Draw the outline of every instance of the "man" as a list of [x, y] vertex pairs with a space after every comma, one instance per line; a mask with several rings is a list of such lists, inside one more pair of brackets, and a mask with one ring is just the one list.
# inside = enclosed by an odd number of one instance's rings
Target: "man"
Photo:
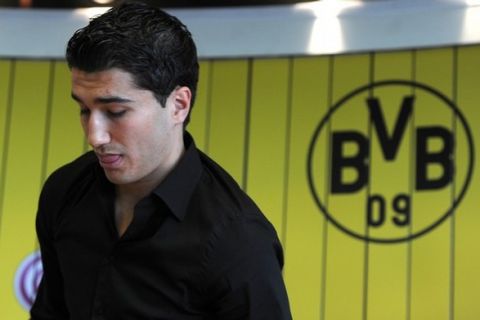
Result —
[[282, 250], [274, 229], [251, 200], [224, 170], [196, 148], [193, 139], [185, 130], [194, 101], [198, 76], [196, 48], [189, 32], [181, 22], [157, 8], [132, 3], [119, 6], [92, 20], [89, 25], [74, 34], [67, 45], [67, 60], [72, 74], [72, 97], [79, 104], [82, 128], [93, 151], [89, 152], [53, 173], [45, 183], [40, 199], [37, 217], [37, 232], [41, 248], [44, 273], [31, 314], [32, 319], [268, 319], [276, 320], [291, 319], [287, 297], [281, 273], [283, 262]]

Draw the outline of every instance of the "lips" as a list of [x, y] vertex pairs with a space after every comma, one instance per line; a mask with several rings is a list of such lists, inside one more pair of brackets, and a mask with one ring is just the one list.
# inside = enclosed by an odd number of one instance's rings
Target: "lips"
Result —
[[106, 169], [112, 169], [120, 167], [122, 156], [118, 154], [97, 154], [97, 156], [99, 160], [101, 166]]

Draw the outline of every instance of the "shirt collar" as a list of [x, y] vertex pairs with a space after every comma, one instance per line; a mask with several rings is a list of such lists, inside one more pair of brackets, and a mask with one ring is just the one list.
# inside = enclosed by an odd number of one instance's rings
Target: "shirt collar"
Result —
[[200, 179], [202, 172], [202, 167], [200, 158], [193, 139], [189, 133], [185, 131], [184, 136], [185, 152], [175, 167], [153, 191], [155, 195], [162, 199], [171, 211], [179, 220], [184, 220], [190, 199]]

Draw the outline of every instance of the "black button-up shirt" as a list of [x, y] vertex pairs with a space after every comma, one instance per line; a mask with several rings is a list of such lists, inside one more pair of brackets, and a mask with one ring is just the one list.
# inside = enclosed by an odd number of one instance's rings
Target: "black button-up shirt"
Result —
[[152, 193], [136, 205], [133, 220], [122, 237], [118, 236], [114, 221], [114, 187], [106, 178], [94, 154], [90, 152], [58, 170], [49, 177], [42, 190], [37, 217], [37, 230], [44, 268], [44, 274], [31, 314], [32, 319], [268, 319], [276, 320], [291, 319], [287, 297], [281, 273], [283, 262], [282, 250], [274, 229], [253, 202], [222, 168], [198, 150], [190, 136], [185, 134], [186, 152], [176, 167]]

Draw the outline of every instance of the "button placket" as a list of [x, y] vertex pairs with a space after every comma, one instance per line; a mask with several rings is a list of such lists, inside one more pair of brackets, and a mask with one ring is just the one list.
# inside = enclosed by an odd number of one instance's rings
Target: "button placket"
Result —
[[109, 284], [108, 279], [114, 259], [114, 249], [112, 252], [102, 259], [99, 268], [96, 288], [94, 296], [93, 306], [92, 310], [93, 312], [92, 319], [97, 320], [105, 319], [106, 307], [106, 299], [108, 296], [108, 288]]

